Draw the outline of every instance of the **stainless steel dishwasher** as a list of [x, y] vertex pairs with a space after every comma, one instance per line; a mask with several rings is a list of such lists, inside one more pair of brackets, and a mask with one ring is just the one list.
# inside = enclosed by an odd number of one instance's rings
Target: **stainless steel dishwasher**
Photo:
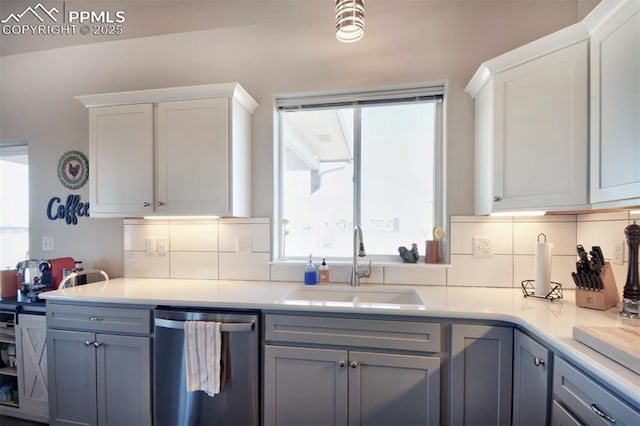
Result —
[[[155, 310], [154, 422], [155, 426], [246, 425], [259, 425], [260, 417], [259, 387], [260, 383], [260, 339], [259, 314], [251, 312], [191, 310], [166, 308]], [[221, 322], [224, 377], [219, 394], [212, 397], [201, 391], [186, 392], [186, 368], [184, 338], [184, 321], [210, 321]]]

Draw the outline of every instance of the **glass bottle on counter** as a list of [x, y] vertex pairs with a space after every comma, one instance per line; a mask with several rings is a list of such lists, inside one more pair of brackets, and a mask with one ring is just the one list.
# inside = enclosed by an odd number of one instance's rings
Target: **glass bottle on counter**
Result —
[[304, 276], [304, 283], [307, 285], [313, 285], [317, 283], [317, 272], [313, 263], [312, 259], [312, 255], [310, 253], [309, 257], [309, 261], [305, 269]]

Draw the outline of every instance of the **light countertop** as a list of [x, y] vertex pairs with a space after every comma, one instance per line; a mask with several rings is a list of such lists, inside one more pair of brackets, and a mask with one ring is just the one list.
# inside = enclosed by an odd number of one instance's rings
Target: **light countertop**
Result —
[[[386, 315], [416, 316], [428, 318], [497, 321], [508, 323], [524, 330], [541, 341], [556, 354], [569, 359], [640, 410], [640, 379], [639, 375], [573, 339], [573, 326], [627, 327], [632, 326], [640, 327], [640, 320], [631, 320], [620, 317], [618, 308], [601, 311], [576, 307], [573, 290], [565, 290], [563, 299], [552, 301], [529, 297], [525, 298], [520, 289], [502, 288], [452, 287], [430, 286], [412, 286], [424, 301], [424, 307], [413, 305], [383, 305], [355, 303], [312, 302], [291, 304], [285, 301], [287, 295], [304, 284], [287, 282], [261, 282], [132, 278], [121, 278], [44, 293], [40, 297], [52, 301], [95, 303], [182, 306], [213, 308], [257, 309], [268, 311], [329, 312]], [[409, 287], [392, 285], [380, 286], [361, 286], [369, 288], [399, 289]], [[319, 284], [318, 288], [327, 286]]]

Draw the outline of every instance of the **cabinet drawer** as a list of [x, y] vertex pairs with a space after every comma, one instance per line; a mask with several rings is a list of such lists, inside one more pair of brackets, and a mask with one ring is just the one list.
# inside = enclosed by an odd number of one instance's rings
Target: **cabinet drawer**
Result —
[[147, 309], [137, 309], [71, 305], [47, 303], [47, 326], [50, 328], [56, 328], [86, 330], [97, 332], [114, 332], [132, 334], [150, 334], [151, 330], [151, 311]]
[[608, 391], [590, 378], [563, 360], [556, 357], [554, 365], [554, 399], [558, 401], [572, 413], [580, 422], [591, 425], [608, 425], [612, 423], [626, 425], [640, 425], [640, 413], [613, 395]]
[[288, 315], [275, 315], [266, 315], [265, 322], [265, 340], [273, 342], [301, 343], [356, 347], [390, 349], [410, 351], [433, 352], [441, 352], [441, 325], [437, 323], [430, 323], [411, 321], [344, 318]]
[[551, 426], [581, 426], [582, 424], [557, 401], [552, 401], [551, 418]]

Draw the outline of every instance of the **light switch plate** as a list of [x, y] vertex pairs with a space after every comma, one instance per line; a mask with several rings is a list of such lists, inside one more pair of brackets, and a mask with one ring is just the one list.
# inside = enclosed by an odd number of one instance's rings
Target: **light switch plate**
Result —
[[42, 250], [45, 251], [53, 251], [55, 250], [54, 237], [52, 236], [43, 236], [42, 239]]
[[156, 250], [156, 241], [154, 237], [146, 237], [145, 240], [145, 252], [148, 254], [154, 254]]

